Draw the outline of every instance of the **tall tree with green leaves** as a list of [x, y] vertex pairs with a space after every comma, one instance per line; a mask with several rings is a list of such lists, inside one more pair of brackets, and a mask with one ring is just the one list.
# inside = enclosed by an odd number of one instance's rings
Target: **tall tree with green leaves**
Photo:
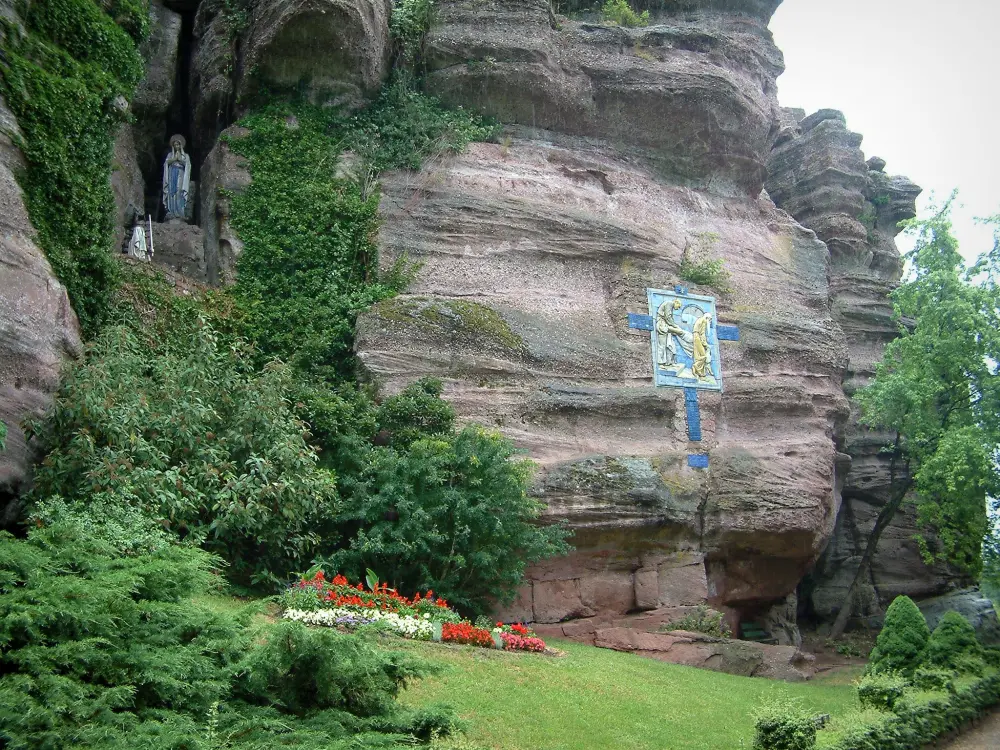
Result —
[[982, 567], [982, 544], [988, 530], [986, 500], [1000, 495], [1000, 473], [997, 462], [1000, 448], [1000, 309], [1000, 252], [997, 245], [970, 267], [965, 264], [952, 231], [950, 212], [954, 194], [930, 218], [907, 221], [907, 229], [916, 235], [915, 247], [907, 256], [909, 271], [906, 280], [892, 295], [900, 335], [887, 346], [873, 381], [856, 395], [864, 424], [886, 431], [894, 437], [886, 449], [889, 455], [890, 495], [867, 538], [860, 564], [833, 626], [832, 637], [840, 637], [851, 613], [857, 588], [867, 573], [882, 534], [906, 500], [916, 502], [921, 552], [926, 563], [946, 561], [971, 577], [977, 577]]

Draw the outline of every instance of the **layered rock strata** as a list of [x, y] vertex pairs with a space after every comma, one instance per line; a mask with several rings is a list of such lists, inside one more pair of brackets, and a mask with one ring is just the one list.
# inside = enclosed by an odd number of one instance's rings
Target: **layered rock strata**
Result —
[[[577, 553], [535, 566], [513, 614], [539, 622], [710, 601], [747, 612], [787, 597], [826, 544], [836, 513], [834, 437], [849, 413], [840, 385], [847, 347], [828, 307], [826, 247], [767, 201], [728, 197], [665, 183], [653, 168], [615, 152], [611, 145], [547, 132], [514, 130], [499, 144], [473, 144], [465, 154], [413, 173], [391, 175], [384, 180], [383, 262], [391, 263], [404, 252], [423, 266], [408, 294], [380, 304], [359, 320], [357, 351], [368, 372], [390, 392], [425, 374], [444, 378], [447, 395], [463, 418], [499, 427], [543, 466], [536, 492], [548, 504], [548, 520], [567, 520], [574, 530]], [[691, 291], [719, 296], [720, 321], [741, 326], [742, 341], [721, 350], [725, 394], [701, 392], [702, 443], [687, 442], [682, 391], [650, 386], [649, 334], [627, 329], [627, 312], [646, 312], [646, 287], [672, 288], [685, 247], [708, 243], [733, 271], [729, 292], [691, 286]], [[711, 454], [708, 472], [687, 467], [690, 452]]]
[[[736, 619], [778, 611], [829, 540], [840, 504], [836, 470], [847, 458], [838, 450], [850, 409], [840, 384], [847, 361], [847, 343], [830, 307], [829, 252], [823, 243], [758, 194], [779, 121], [773, 82], [782, 64], [765, 25], [773, 6], [704, 3], [690, 13], [660, 16], [646, 29], [632, 31], [564, 20], [554, 24], [544, 1], [476, 3], [442, 2], [426, 44], [430, 90], [454, 105], [472, 107], [514, 124], [497, 144], [474, 144], [466, 154], [384, 180], [383, 263], [406, 254], [423, 265], [408, 294], [381, 304], [359, 320], [357, 351], [369, 374], [391, 392], [422, 375], [440, 376], [461, 417], [501, 428], [542, 466], [535, 488], [550, 521], [565, 520], [574, 529], [575, 554], [535, 566], [508, 616], [540, 622], [664, 610], [710, 601]], [[691, 285], [691, 291], [717, 297], [720, 322], [739, 325], [742, 341], [721, 348], [724, 394], [701, 392], [702, 442], [688, 442], [683, 393], [651, 386], [649, 334], [627, 329], [627, 312], [647, 312], [645, 288], [673, 288], [687, 254], [721, 258], [732, 274], [725, 290]], [[708, 471], [688, 467], [689, 453], [709, 454]]]
[[[821, 110], [806, 117], [802, 110], [785, 110], [782, 114], [782, 128], [768, 164], [767, 191], [773, 200], [826, 243], [830, 252], [830, 297], [834, 317], [846, 336], [850, 357], [843, 387], [848, 395], [869, 382], [886, 343], [897, 334], [888, 295], [900, 278], [902, 262], [893, 238], [899, 233], [898, 222], [913, 217], [919, 188], [906, 178], [886, 175], [884, 161], [875, 157], [865, 162], [860, 135], [848, 131], [844, 115], [836, 110]], [[892, 437], [861, 427], [854, 411], [842, 448], [852, 459], [838, 478], [842, 486], [843, 504], [833, 539], [817, 566], [809, 586], [807, 607], [822, 620], [832, 617], [841, 606], [877, 514], [890, 496], [890, 466], [882, 450]], [[859, 599], [858, 614], [875, 616], [899, 593], [921, 598], [944, 590], [953, 578], [945, 566], [928, 567], [923, 563], [915, 540], [916, 527], [913, 509], [905, 506], [881, 538], [866, 590]]]
[[435, 22], [425, 44], [428, 88], [448, 103], [472, 108], [500, 120], [575, 135], [603, 137], [645, 152], [649, 163], [682, 183], [728, 193], [757, 195], [764, 178], [766, 156], [773, 139], [777, 120], [775, 79], [784, 67], [766, 26], [777, 2], [692, 3], [685, 13], [661, 14], [650, 27], [638, 29], [554, 19], [547, 0], [443, 0], [435, 5]]

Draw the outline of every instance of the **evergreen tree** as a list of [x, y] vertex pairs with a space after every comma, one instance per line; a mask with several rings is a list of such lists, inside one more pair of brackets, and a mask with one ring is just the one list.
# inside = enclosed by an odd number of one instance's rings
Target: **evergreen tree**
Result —
[[886, 672], [898, 672], [911, 675], [919, 665], [930, 636], [930, 632], [924, 616], [908, 596], [897, 596], [888, 608], [882, 629], [871, 653], [867, 671], [871, 674]]

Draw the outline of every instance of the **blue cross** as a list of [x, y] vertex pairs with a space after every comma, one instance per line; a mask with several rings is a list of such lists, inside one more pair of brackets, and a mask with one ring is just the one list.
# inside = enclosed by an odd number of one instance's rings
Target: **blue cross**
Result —
[[[702, 440], [700, 417], [697, 389], [689, 387], [684, 387], [686, 420], [689, 441], [698, 442]], [[654, 319], [651, 315], [628, 313], [628, 327], [634, 329], [652, 332], [654, 328]], [[719, 324], [716, 330], [718, 341], [740, 341], [740, 332], [737, 326]], [[688, 459], [688, 465], [693, 468], [708, 468], [708, 454], [689, 454]], [[677, 284], [674, 289], [677, 294], [688, 294], [688, 288]]]

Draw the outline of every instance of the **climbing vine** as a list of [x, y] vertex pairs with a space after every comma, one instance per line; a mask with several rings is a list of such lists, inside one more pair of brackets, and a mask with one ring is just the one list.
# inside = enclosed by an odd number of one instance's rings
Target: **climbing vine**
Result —
[[446, 111], [436, 101], [399, 81], [389, 86], [369, 109], [349, 119], [305, 102], [271, 104], [240, 122], [251, 135], [230, 141], [230, 149], [249, 158], [253, 175], [251, 187], [233, 200], [233, 222], [244, 243], [234, 295], [245, 314], [247, 333], [265, 357], [281, 357], [297, 370], [333, 383], [353, 378], [354, 321], [358, 312], [398, 292], [405, 277], [399, 273], [379, 277], [377, 243], [379, 194], [374, 179], [380, 170], [418, 167], [423, 159], [436, 152], [460, 151], [469, 141], [487, 139], [495, 128], [462, 111]]
[[120, 272], [110, 250], [113, 242], [114, 200], [109, 182], [114, 134], [126, 117], [126, 103], [143, 74], [143, 64], [136, 45], [149, 33], [147, 0], [114, 0], [102, 4], [91, 0], [46, 0], [25, 5], [23, 27], [7, 19], [0, 22], [0, 91], [16, 118], [21, 132], [20, 144], [28, 167], [19, 177], [32, 224], [57, 277], [65, 284], [86, 337], [93, 336], [109, 315]]

